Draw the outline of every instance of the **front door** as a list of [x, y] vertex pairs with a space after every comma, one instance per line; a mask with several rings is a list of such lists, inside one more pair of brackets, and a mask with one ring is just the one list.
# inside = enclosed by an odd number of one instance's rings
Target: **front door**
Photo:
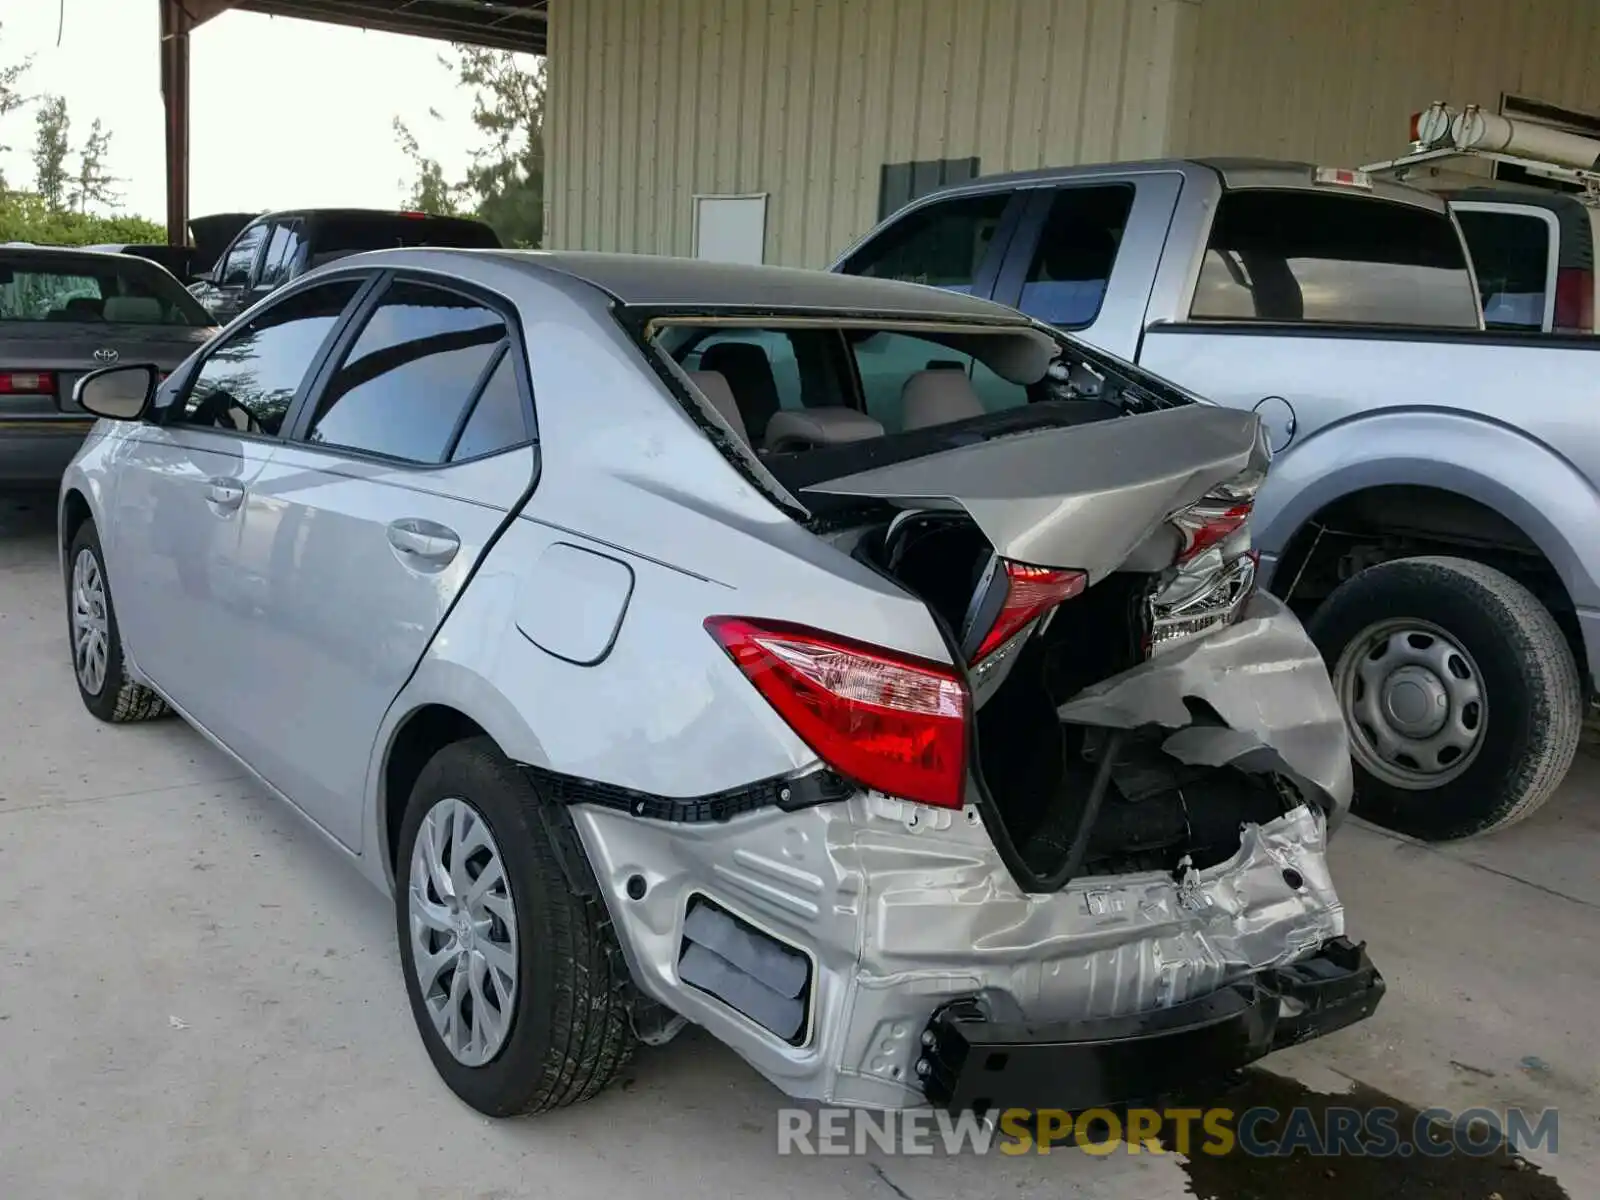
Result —
[[529, 490], [535, 473], [530, 403], [511, 329], [497, 303], [401, 278], [387, 287], [341, 339], [289, 435], [251, 488], [262, 520], [244, 536], [238, 559], [240, 576], [259, 583], [242, 635], [257, 704], [241, 752], [272, 783], [343, 844], [359, 850], [367, 768], [376, 730], [478, 561]]
[[208, 350], [170, 409], [136, 431], [121, 447], [115, 545], [107, 548], [112, 576], [133, 581], [119, 592], [119, 617], [139, 668], [185, 713], [254, 766], [245, 746], [254, 721], [251, 680], [241, 670], [247, 654], [242, 633], [259, 591], [238, 569], [241, 551], [274, 516], [254, 495], [258, 477], [276, 450], [288, 411], [344, 311], [360, 291], [362, 280], [349, 279], [300, 290]]

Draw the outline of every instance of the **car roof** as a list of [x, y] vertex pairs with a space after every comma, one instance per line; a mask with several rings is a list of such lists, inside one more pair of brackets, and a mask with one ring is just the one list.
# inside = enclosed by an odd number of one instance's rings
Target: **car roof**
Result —
[[[910, 283], [778, 266], [740, 264], [652, 255], [586, 252], [429, 250], [430, 254], [483, 254], [530, 269], [558, 273], [595, 287], [623, 306], [647, 308], [741, 308], [773, 312], [815, 311], [854, 312], [909, 318], [976, 320], [1020, 325], [1032, 323], [1014, 309], [952, 291]], [[385, 257], [407, 251], [383, 251]]]
[[103, 245], [91, 247], [85, 246], [71, 247], [42, 245], [16, 242], [0, 244], [0, 253], [10, 252], [33, 257], [68, 257], [110, 260], [125, 262], [129, 257], [115, 250], [106, 249]]
[[287, 218], [345, 219], [350, 220], [403, 218], [409, 220], [445, 221], [479, 225], [485, 223], [472, 217], [426, 213], [415, 210], [382, 209], [343, 207], [311, 207], [297, 209], [277, 210], [251, 215], [246, 223]]
[[[1047, 167], [977, 177], [942, 187], [910, 201], [892, 217], [935, 199], [970, 194], [1011, 191], [1058, 183], [1081, 182], [1108, 177], [1115, 180], [1150, 174], [1176, 173], [1191, 177], [1208, 172], [1230, 190], [1298, 190], [1330, 192], [1336, 188], [1313, 182], [1317, 164], [1296, 161], [1243, 157], [1210, 157], [1189, 159], [1159, 159]], [[1377, 177], [1365, 192], [1374, 198], [1403, 203], [1441, 213], [1445, 211], [1444, 201], [1429, 191]]]

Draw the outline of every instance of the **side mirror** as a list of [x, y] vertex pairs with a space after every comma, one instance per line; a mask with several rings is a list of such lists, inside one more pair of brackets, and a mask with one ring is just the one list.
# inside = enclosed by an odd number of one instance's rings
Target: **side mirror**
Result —
[[73, 389], [73, 401], [89, 413], [114, 420], [133, 421], [141, 419], [147, 410], [159, 384], [159, 370], [153, 363], [114, 366], [88, 372], [79, 379]]
[[192, 273], [190, 278], [194, 283], [215, 284], [215, 271], [209, 268]]

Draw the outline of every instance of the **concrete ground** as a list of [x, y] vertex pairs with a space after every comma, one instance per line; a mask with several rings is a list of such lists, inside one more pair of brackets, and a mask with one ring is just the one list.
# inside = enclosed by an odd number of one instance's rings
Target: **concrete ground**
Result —
[[[48, 498], [33, 509], [0, 499], [0, 1175], [2, 1197], [461, 1197], [771, 1196], [813, 1200], [1184, 1196], [1194, 1179], [1174, 1156], [1089, 1156], [1076, 1151], [1014, 1158], [781, 1158], [775, 1155], [778, 1095], [720, 1045], [693, 1033], [637, 1059], [628, 1080], [589, 1105], [537, 1120], [490, 1123], [457, 1103], [432, 1073], [404, 1001], [388, 904], [226, 759], [175, 719], [122, 729], [99, 725], [80, 708], [68, 666]], [[1340, 1091], [1355, 1081], [1419, 1107], [1560, 1107], [1560, 1153], [1537, 1161], [1572, 1197], [1600, 1195], [1595, 998], [1600, 989], [1599, 761], [1584, 757], [1559, 797], [1532, 820], [1498, 837], [1440, 850], [1356, 826], [1341, 834], [1332, 853], [1354, 936], [1366, 938], [1391, 987], [1372, 1021], [1270, 1061], [1316, 1089]], [[1462, 1196], [1530, 1195], [1489, 1178]], [[1344, 1168], [1313, 1163], [1318, 1181]]]

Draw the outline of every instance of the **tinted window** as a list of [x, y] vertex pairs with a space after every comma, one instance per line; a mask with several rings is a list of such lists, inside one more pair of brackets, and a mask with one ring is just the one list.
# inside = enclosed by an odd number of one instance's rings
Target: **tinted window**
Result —
[[387, 290], [319, 401], [317, 413], [308, 431], [308, 441], [430, 465], [444, 461], [457, 426], [485, 371], [507, 338], [507, 328], [500, 314], [462, 295], [424, 284], [401, 280]]
[[949, 371], [963, 378], [978, 409], [987, 413], [1028, 403], [1025, 387], [1005, 381], [970, 356], [954, 352], [943, 345], [905, 334], [881, 331], [855, 342], [853, 347], [868, 415], [882, 424], [887, 435], [905, 430], [903, 391], [908, 380], [918, 372], [934, 370]]
[[300, 230], [298, 222], [274, 226], [259, 276], [259, 283], [264, 286], [274, 286], [286, 281], [290, 277], [295, 258], [301, 245]]
[[215, 322], [170, 274], [155, 265], [130, 256], [104, 257], [86, 255], [12, 256], [0, 252], [0, 321], [104, 322], [153, 325], [206, 326]]
[[255, 257], [266, 235], [266, 225], [255, 225], [245, 231], [227, 253], [217, 283], [226, 286], [247, 284]]
[[1486, 323], [1492, 327], [1537, 330], [1543, 328], [1546, 303], [1552, 230], [1547, 222], [1537, 216], [1493, 211], [1456, 210], [1473, 261]]
[[492, 453], [524, 443], [529, 437], [526, 412], [516, 378], [515, 356], [506, 351], [490, 376], [476, 403], [452, 455], [452, 461], [461, 461]]
[[1064, 188], [1057, 193], [1042, 229], [1039, 246], [1022, 291], [1019, 308], [1039, 319], [1067, 329], [1083, 328], [1093, 322], [1100, 310], [1135, 194], [1130, 186]]
[[1011, 197], [1006, 194], [992, 194], [937, 203], [912, 213], [888, 228], [850, 260], [846, 273], [926, 284], [969, 293]]
[[181, 420], [188, 423], [243, 432], [276, 435], [299, 387], [328, 334], [360, 286], [358, 280], [335, 282], [303, 290], [273, 305], [207, 355], [186, 398]]
[[1219, 205], [1191, 310], [1193, 317], [1244, 321], [1329, 322], [1469, 328], [1477, 326], [1477, 307], [1460, 238], [1446, 214], [1366, 197], [1295, 190], [1226, 192]]

